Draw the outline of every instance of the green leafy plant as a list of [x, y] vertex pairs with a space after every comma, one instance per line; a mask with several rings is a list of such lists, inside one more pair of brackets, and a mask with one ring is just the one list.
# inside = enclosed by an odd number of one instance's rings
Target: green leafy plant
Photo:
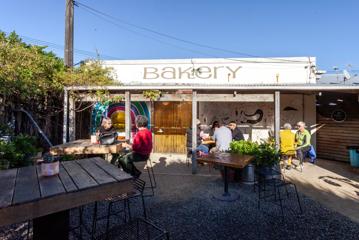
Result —
[[231, 152], [236, 153], [250, 155], [256, 155], [256, 154], [258, 151], [258, 144], [254, 142], [242, 140], [238, 141], [232, 141], [230, 145]]
[[255, 142], [254, 142], [242, 140], [238, 141], [233, 141], [230, 146], [231, 152], [241, 154], [243, 154], [255, 156], [254, 164], [259, 167], [263, 166], [267, 166], [269, 167], [279, 163], [280, 159], [280, 152], [275, 148], [275, 144], [273, 144], [273, 141], [263, 142], [259, 144]]
[[147, 91], [143, 91], [143, 95], [144, 97], [150, 99], [148, 100], [154, 101], [159, 99], [161, 95], [161, 91], [157, 90], [145, 90]]
[[46, 153], [45, 153], [42, 158], [43, 158], [43, 163], [51, 163], [55, 162], [60, 161], [60, 157], [54, 156], [50, 155], [52, 154]]
[[0, 140], [0, 157], [3, 162], [8, 162], [8, 168], [16, 168], [25, 166], [32, 165], [31, 157], [33, 157], [40, 149], [36, 147], [36, 138], [26, 135], [21, 134], [14, 137], [12, 141], [8, 141]]

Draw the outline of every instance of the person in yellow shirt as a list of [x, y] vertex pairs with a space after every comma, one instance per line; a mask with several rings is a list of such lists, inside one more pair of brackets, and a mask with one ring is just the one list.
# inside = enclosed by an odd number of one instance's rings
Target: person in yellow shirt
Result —
[[283, 126], [284, 130], [283, 129], [280, 133], [280, 149], [282, 153], [287, 159], [286, 165], [286, 169], [290, 170], [291, 168], [292, 161], [292, 157], [295, 156], [296, 151], [295, 150], [295, 134], [291, 131], [292, 127], [291, 124], [287, 123], [286, 122]]

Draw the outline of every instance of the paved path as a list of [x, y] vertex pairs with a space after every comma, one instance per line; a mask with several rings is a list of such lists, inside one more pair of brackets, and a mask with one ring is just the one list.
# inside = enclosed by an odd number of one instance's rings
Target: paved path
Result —
[[298, 187], [299, 191], [329, 208], [334, 210], [346, 216], [359, 223], [359, 169], [353, 168], [348, 164], [339, 162], [324, 160], [318, 160], [317, 165], [314, 165], [309, 163], [305, 163], [303, 172], [300, 172], [294, 169], [285, 172], [286, 177], [296, 184]]

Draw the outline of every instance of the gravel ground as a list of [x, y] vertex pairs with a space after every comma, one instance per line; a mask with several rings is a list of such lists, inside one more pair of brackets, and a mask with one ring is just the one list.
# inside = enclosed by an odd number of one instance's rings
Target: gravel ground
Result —
[[[257, 196], [253, 191], [252, 186], [235, 183], [230, 184], [230, 191], [238, 191], [241, 197], [239, 201], [231, 202], [223, 202], [213, 199], [213, 195], [220, 195], [223, 190], [223, 183], [219, 176], [156, 174], [158, 184], [155, 197], [146, 198], [147, 208], [151, 221], [166, 229], [170, 234], [171, 239], [279, 239], [347, 239], [358, 239], [359, 225], [347, 218], [322, 206], [318, 203], [304, 196], [300, 195], [304, 213], [298, 214], [299, 209], [293, 191], [289, 188], [289, 199], [284, 201], [285, 211], [284, 220], [281, 216], [280, 208], [271, 202], [261, 202], [261, 209], [257, 208]], [[27, 224], [19, 224], [0, 229], [0, 239], [23, 239], [26, 232]], [[140, 201], [134, 201], [131, 208], [133, 216], [141, 216], [141, 206]], [[90, 221], [93, 207], [88, 205], [85, 209], [85, 218]], [[73, 211], [72, 224], [73, 226], [78, 215]], [[103, 229], [103, 223], [99, 223], [98, 229]], [[101, 209], [105, 209], [106, 205], [100, 205]]]

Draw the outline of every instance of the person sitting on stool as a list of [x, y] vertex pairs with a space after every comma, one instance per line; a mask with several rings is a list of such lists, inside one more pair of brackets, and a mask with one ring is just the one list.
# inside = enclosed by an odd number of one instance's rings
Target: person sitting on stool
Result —
[[130, 152], [119, 158], [119, 166], [121, 166], [124, 171], [128, 173], [137, 178], [141, 175], [141, 171], [138, 170], [132, 162], [148, 161], [149, 157], [152, 150], [152, 132], [147, 129], [148, 121], [146, 117], [142, 115], [138, 115], [135, 121], [137, 130], [139, 130], [135, 136], [133, 140], [133, 144], [131, 145], [127, 143], [123, 143], [122, 146], [125, 148], [129, 148]]

